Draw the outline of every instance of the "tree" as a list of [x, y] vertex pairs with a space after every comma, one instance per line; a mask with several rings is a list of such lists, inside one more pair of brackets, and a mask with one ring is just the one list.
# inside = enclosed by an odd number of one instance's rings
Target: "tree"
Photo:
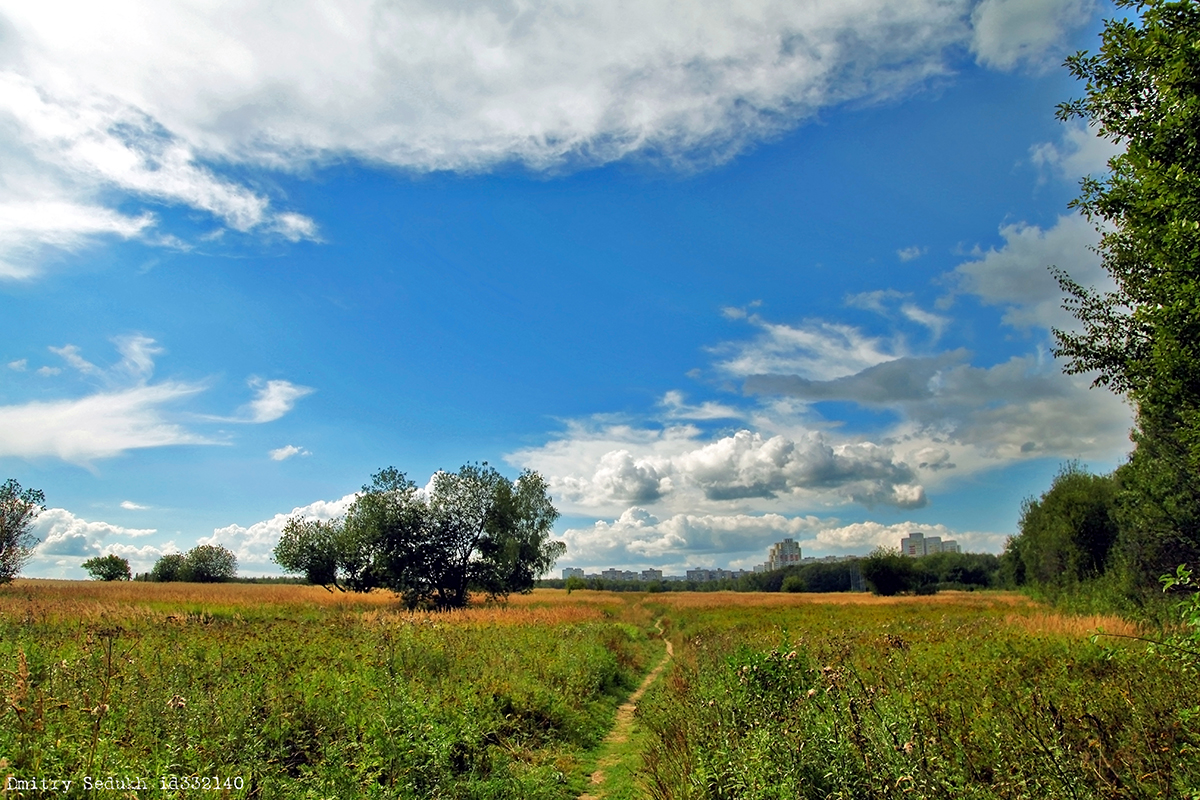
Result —
[[874, 594], [885, 596], [892, 596], [907, 592], [928, 593], [934, 591], [936, 578], [928, 573], [916, 559], [902, 555], [896, 551], [883, 548], [878, 548], [859, 562], [862, 576], [867, 585]]
[[390, 467], [375, 474], [341, 520], [324, 522], [294, 518], [288, 521], [272, 557], [285, 571], [304, 574], [312, 582], [360, 591], [383, 587], [399, 593], [410, 608], [425, 605], [443, 609], [466, 606], [470, 591], [480, 591], [496, 598], [531, 591], [537, 578], [548, 571], [566, 547], [548, 537], [558, 514], [546, 493], [546, 483], [537, 473], [526, 471], [513, 482], [486, 464], [464, 466], [456, 473], [440, 472], [434, 475], [428, 492], [421, 490], [401, 472]]
[[169, 582], [186, 580], [183, 576], [186, 568], [186, 557], [178, 552], [161, 556], [152, 567], [150, 574], [150, 580], [154, 582]]
[[1025, 583], [1061, 588], [1098, 577], [1105, 571], [1118, 536], [1118, 526], [1114, 515], [1118, 485], [1115, 477], [1091, 475], [1074, 461], [1063, 466], [1050, 487], [1038, 500], [1027, 499], [1022, 505], [1018, 536], [1008, 542], [1008, 548], [1021, 562], [1020, 573]]
[[233, 552], [222, 546], [209, 544], [210, 545], [198, 545], [188, 552], [185, 558], [182, 580], [201, 583], [225, 582], [237, 576], [237, 558]]
[[1103, 292], [1081, 286], [1061, 270], [1055, 273], [1067, 295], [1065, 306], [1083, 324], [1079, 332], [1056, 331], [1055, 355], [1066, 358], [1068, 373], [1096, 371], [1095, 383], [1128, 397], [1136, 407], [1135, 449], [1121, 475], [1122, 490], [1117, 502], [1122, 563], [1137, 583], [1152, 582], [1160, 568], [1200, 556], [1200, 341], [1200, 46], [1200, 6], [1194, 2], [1116, 0], [1117, 7], [1136, 9], [1138, 18], [1106, 21], [1099, 54], [1078, 53], [1066, 61], [1071, 72], [1086, 83], [1085, 97], [1060, 105], [1060, 119], [1080, 118], [1097, 129], [1099, 135], [1125, 147], [1124, 152], [1110, 159], [1108, 176], [1084, 178], [1080, 197], [1071, 204], [1095, 224], [1101, 235], [1098, 250], [1116, 288]]
[[166, 554], [158, 559], [151, 571], [149, 579], [155, 582], [189, 582], [208, 583], [229, 581], [237, 576], [237, 558], [233, 552], [220, 545], [197, 545], [185, 554]]
[[113, 554], [105, 556], [98, 556], [86, 561], [80, 566], [87, 571], [94, 580], [109, 581], [126, 581], [131, 580], [131, 572], [129, 562], [125, 559]]
[[45, 495], [40, 490], [24, 489], [15, 479], [8, 479], [0, 488], [0, 584], [11, 582], [19, 573], [31, 556], [38, 541], [30, 532], [35, 519], [45, 508]]

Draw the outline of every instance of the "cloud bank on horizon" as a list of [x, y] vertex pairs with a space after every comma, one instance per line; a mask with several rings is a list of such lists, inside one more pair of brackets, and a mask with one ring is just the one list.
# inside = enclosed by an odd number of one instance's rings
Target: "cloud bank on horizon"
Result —
[[[951, 84], [967, 60], [982, 69], [1040, 75], [1059, 63], [1071, 35], [1093, 20], [1098, 6], [1089, 0], [846, 0], [667, 3], [494, 2], [465, 7], [419, 1], [214, 5], [125, 2], [105, 5], [0, 2], [0, 148], [0, 283], [35, 286], [61, 263], [117, 239], [177, 253], [271, 241], [327, 247], [327, 220], [283, 192], [275, 176], [302, 181], [342, 163], [400, 178], [447, 171], [473, 179], [509, 172], [551, 180], [621, 161], [684, 176], [718, 167], [838, 108], [882, 106]], [[567, 416], [539, 409], [564, 421], [539, 444], [504, 445], [500, 455], [513, 465], [541, 471], [565, 514], [570, 564], [617, 566], [758, 562], [763, 541], [788, 534], [817, 552], [857, 552], [894, 542], [914, 525], [992, 552], [1001, 548], [1005, 532], [946, 527], [943, 523], [845, 519], [851, 509], [903, 514], [926, 511], [932, 496], [987, 472], [1042, 458], [1116, 459], [1124, 446], [1131, 413], [1118, 398], [1089, 390], [1086, 376], [1064, 377], [1046, 350], [1046, 330], [1071, 325], [1046, 264], [1058, 264], [1084, 283], [1103, 285], [1092, 227], [1075, 215], [1046, 224], [996, 219], [1000, 246], [966, 248], [954, 268], [933, 277], [943, 290], [933, 305], [889, 285], [846, 292], [843, 307], [785, 320], [754, 304], [713, 311], [742, 333], [703, 342], [705, 364], [646, 408]], [[336, 388], [247, 375], [245, 397], [215, 413], [200, 402], [222, 378], [156, 379], [155, 366], [172, 342], [126, 332], [113, 340], [121, 360], [104, 367], [75, 343], [41, 342], [42, 362], [29, 355], [6, 362], [8, 379], [39, 387], [35, 398], [0, 396], [0, 458], [55, 459], [87, 467], [156, 448], [233, 446], [247, 429], [279, 421], [311, 394]], [[60, 569], [69, 557], [115, 552], [142, 566], [175, 547], [175, 539], [135, 547], [124, 540], [160, 530], [89, 521], [57, 507], [42, 517], [39, 564]], [[325, 520], [344, 511], [352, 494], [250, 523], [218, 526], [200, 542], [229, 545], [249, 571], [275, 571], [268, 557], [285, 520], [295, 513]], [[1048, 183], [1102, 170], [1113, 149], [1080, 128], [1067, 128], [1059, 142], [1030, 142], [1029, 161]], [[951, 335], [965, 302], [995, 309], [1017, 352], [987, 363]], [[256, 454], [276, 464], [311, 464], [324, 452], [282, 438]], [[931, 258], [929, 246], [909, 240], [892, 250], [898, 264], [917, 266]], [[149, 506], [122, 500], [121, 510], [140, 513], [165, 506], [150, 498]]]

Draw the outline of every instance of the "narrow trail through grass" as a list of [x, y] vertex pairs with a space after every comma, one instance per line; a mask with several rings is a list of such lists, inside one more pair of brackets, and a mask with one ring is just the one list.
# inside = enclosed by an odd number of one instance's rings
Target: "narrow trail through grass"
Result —
[[[632, 787], [633, 766], [630, 762], [637, 758], [637, 748], [629, 746], [634, 724], [634, 713], [641, 698], [659, 677], [674, 655], [673, 644], [665, 637], [661, 618], [655, 622], [655, 629], [663, 636], [666, 652], [658, 664], [648, 673], [639, 686], [618, 709], [614, 725], [601, 744], [596, 768], [591, 775], [588, 789], [578, 800], [617, 800], [628, 796]], [[608, 780], [621, 767], [620, 780]]]

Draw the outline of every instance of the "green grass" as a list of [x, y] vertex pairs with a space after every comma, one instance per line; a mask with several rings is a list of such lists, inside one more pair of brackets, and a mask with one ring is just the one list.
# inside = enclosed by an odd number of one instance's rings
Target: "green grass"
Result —
[[1194, 716], [1200, 685], [1195, 666], [1148, 653], [1145, 644], [1062, 633], [1073, 626], [1031, 609], [1015, 609], [1005, 601], [989, 607], [985, 596], [969, 604], [909, 597], [892, 604], [845, 606], [812, 603], [783, 608], [662, 607], [678, 626], [676, 670], [641, 706], [642, 723], [651, 731], [644, 751], [643, 784], [648, 795], [659, 800], [704, 798], [774, 800], [797, 798], [1135, 798], [1200, 796], [1200, 733]]
[[[5, 761], [0, 777], [74, 779], [78, 788], [84, 776], [149, 777], [152, 789], [137, 796], [549, 798], [574, 798], [583, 787], [582, 760], [605, 736], [620, 700], [635, 686], [654, 649], [631, 615], [573, 614], [561, 619], [522, 608], [436, 617], [303, 604], [197, 610], [183, 602], [166, 615], [156, 605], [110, 607], [97, 618], [71, 618], [70, 613], [0, 615], [0, 755]], [[238, 777], [242, 788], [216, 793], [159, 790], [160, 775]]]

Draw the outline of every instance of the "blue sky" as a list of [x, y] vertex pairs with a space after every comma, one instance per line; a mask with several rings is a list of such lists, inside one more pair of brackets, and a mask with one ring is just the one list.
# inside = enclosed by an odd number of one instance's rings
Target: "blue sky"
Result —
[[1054, 106], [1082, 91], [1059, 66], [1065, 53], [1094, 46], [1107, 7], [1082, 0], [810, 0], [804, 3], [363, 3], [88, 4], [0, 2], [0, 473], [48, 495], [28, 576], [81, 577], [84, 558], [113, 551], [144, 571], [161, 554], [215, 541], [238, 552], [243, 574], [276, 573], [269, 554], [289, 515], [337, 516], [376, 469], [393, 464], [422, 484], [435, 471], [486, 460], [513, 476], [532, 468], [548, 477], [568, 550], [559, 567], [753, 566], [783, 535], [799, 539], [807, 555], [865, 553], [917, 529], [959, 539], [966, 549], [998, 552], [1015, 529], [1022, 498], [1040, 493], [1066, 459], [1109, 471], [1128, 451], [1129, 408], [1081, 376], [1064, 376], [1050, 354], [1052, 326], [1071, 326], [1047, 266], [1060, 265], [1083, 283], [1103, 285], [1092, 228], [1066, 209], [1082, 174], [1102, 172], [1112, 147], [1053, 116]]

